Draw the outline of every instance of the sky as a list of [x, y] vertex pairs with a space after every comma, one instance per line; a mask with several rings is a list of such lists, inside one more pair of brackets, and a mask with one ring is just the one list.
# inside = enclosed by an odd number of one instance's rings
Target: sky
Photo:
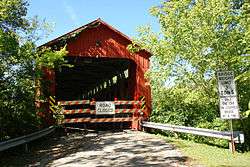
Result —
[[149, 12], [150, 7], [154, 6], [159, 5], [160, 1], [158, 0], [93, 0], [28, 0], [29, 4], [28, 11], [28, 17], [32, 17], [36, 15], [41, 19], [45, 19], [49, 23], [53, 25], [53, 32], [46, 38], [44, 38], [36, 43], [39, 45], [51, 40], [72, 30], [88, 23], [98, 18], [100, 18], [109, 24], [123, 33], [130, 37], [137, 37], [136, 28], [140, 26], [150, 24], [154, 31], [159, 31], [159, 25], [156, 18], [150, 15]]

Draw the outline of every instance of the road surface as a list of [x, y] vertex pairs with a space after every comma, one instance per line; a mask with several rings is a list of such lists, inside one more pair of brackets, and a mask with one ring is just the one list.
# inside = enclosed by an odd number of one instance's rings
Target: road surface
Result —
[[67, 135], [54, 135], [38, 141], [32, 144], [31, 149], [29, 153], [23, 153], [22, 149], [15, 151], [11, 150], [0, 157], [0, 166], [25, 166], [29, 167], [38, 166], [65, 167], [84, 166], [89, 167], [96, 166], [100, 167], [121, 166], [153, 166], [162, 167], [160, 166], [178, 167], [187, 166], [188, 162], [188, 158], [182, 155], [180, 151], [175, 148], [172, 144], [168, 143], [159, 137], [155, 135], [142, 132], [127, 130], [129, 131], [115, 132], [95, 132], [87, 133], [78, 132], [70, 133]]

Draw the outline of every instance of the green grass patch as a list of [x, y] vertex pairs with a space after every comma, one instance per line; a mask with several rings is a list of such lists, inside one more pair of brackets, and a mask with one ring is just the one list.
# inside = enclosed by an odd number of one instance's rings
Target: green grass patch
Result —
[[164, 136], [164, 140], [165, 139], [169, 142], [171, 142], [179, 148], [185, 156], [189, 157], [191, 161], [190, 160], [191, 165], [195, 165], [200, 164], [198, 165], [213, 166], [236, 167], [250, 167], [250, 152], [245, 153], [241, 153], [235, 152], [235, 154], [233, 154], [228, 150], [230, 149], [220, 148], [215, 146], [211, 146], [206, 144], [196, 143], [193, 141], [183, 140]]

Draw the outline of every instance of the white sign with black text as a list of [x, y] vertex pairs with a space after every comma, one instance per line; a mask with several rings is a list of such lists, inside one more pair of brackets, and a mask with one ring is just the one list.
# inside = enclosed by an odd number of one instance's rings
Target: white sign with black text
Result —
[[220, 115], [222, 119], [239, 119], [240, 117], [239, 113], [239, 109], [238, 104], [237, 97], [233, 96], [235, 97], [220, 97]]
[[237, 96], [235, 83], [234, 80], [234, 75], [233, 71], [219, 71], [218, 73], [217, 71], [218, 85], [219, 93], [220, 97], [231, 96]]
[[106, 101], [102, 101], [104, 102], [96, 102], [96, 114], [98, 115], [111, 114], [115, 114], [115, 106], [114, 102]]
[[233, 71], [219, 71], [218, 73], [217, 71], [218, 87], [220, 102], [220, 117], [223, 119], [238, 119], [240, 118], [238, 102], [237, 97], [236, 87], [234, 79], [234, 75]]

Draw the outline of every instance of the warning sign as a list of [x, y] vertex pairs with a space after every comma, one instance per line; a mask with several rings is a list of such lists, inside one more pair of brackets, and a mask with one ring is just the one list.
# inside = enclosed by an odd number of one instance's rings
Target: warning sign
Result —
[[220, 100], [220, 115], [222, 119], [239, 119], [240, 117], [239, 112], [239, 108], [237, 98], [236, 86], [234, 80], [234, 75], [233, 71], [219, 71], [218, 73], [217, 71], [218, 84], [218, 88]]
[[239, 119], [240, 117], [239, 113], [239, 109], [237, 99], [237, 97], [220, 97], [220, 115], [222, 119]]
[[114, 102], [106, 101], [102, 102], [96, 102], [96, 113], [97, 115], [110, 114], [115, 114], [115, 107]]
[[217, 73], [218, 82], [218, 86], [219, 92], [220, 97], [229, 96], [237, 96], [235, 83], [234, 80], [234, 75], [233, 71], [221, 71]]

